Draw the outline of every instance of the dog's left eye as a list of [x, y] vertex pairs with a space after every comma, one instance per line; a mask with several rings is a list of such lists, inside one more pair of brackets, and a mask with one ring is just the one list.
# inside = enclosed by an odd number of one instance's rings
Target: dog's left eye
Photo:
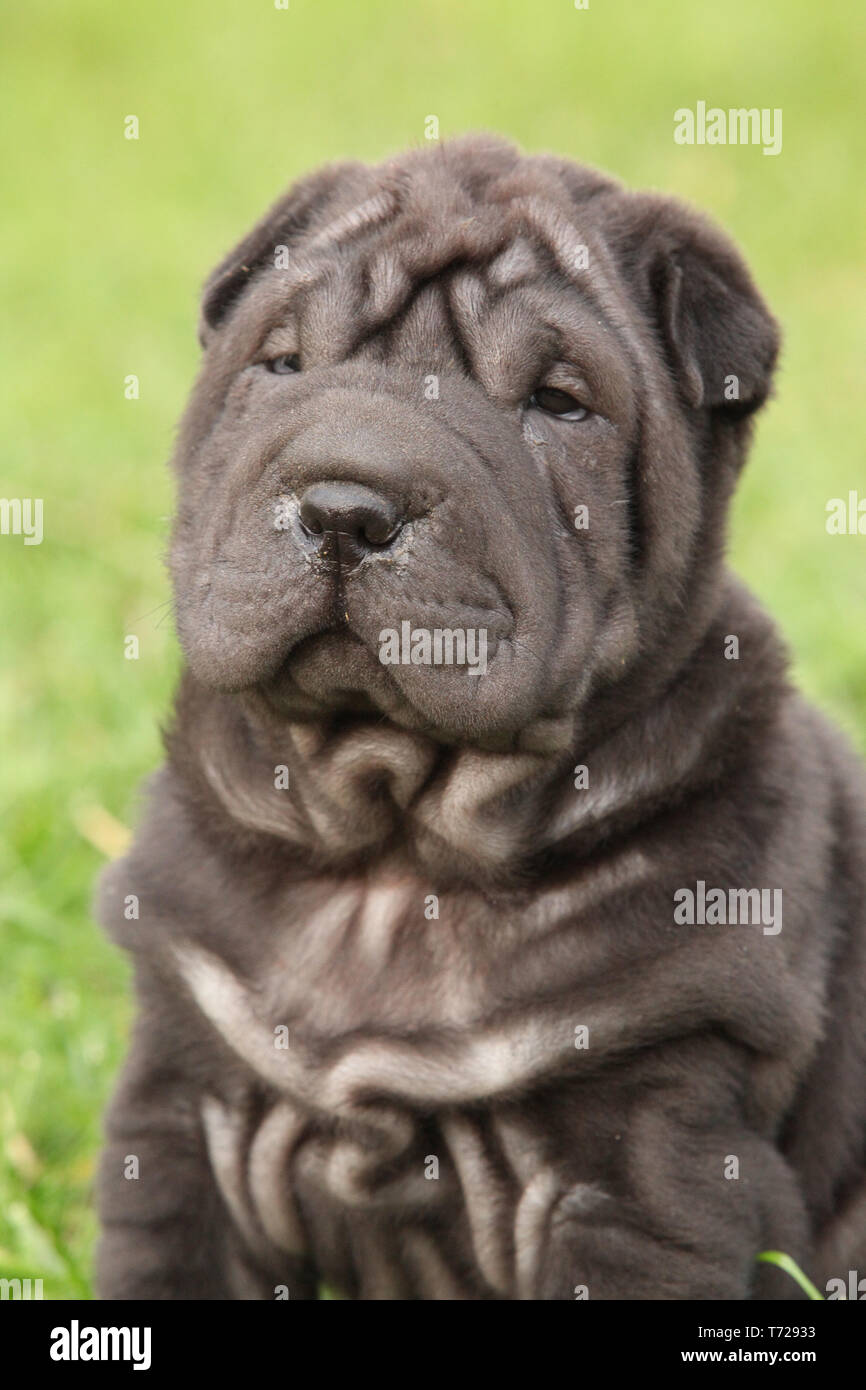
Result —
[[580, 421], [586, 418], [590, 412], [574, 397], [562, 390], [554, 388], [542, 387], [535, 391], [528, 402], [529, 408], [536, 408], [562, 419], [569, 421]]
[[298, 354], [284, 354], [272, 359], [267, 360], [265, 364], [268, 371], [275, 374], [292, 374], [300, 371], [300, 359]]

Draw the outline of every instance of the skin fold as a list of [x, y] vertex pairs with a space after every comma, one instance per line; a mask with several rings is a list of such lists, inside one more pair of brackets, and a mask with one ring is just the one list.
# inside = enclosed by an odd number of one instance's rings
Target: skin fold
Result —
[[[315, 1298], [321, 1284], [358, 1299], [727, 1299], [799, 1297], [791, 1279], [754, 1259], [761, 1249], [786, 1250], [819, 1286], [866, 1266], [866, 1029], [866, 779], [846, 743], [787, 683], [785, 653], [770, 618], [724, 567], [725, 516], [778, 355], [778, 330], [733, 245], [698, 215], [665, 197], [630, 193], [599, 173], [479, 136], [409, 153], [378, 167], [333, 165], [296, 184], [212, 274], [202, 297], [202, 365], [176, 445], [178, 504], [170, 558], [184, 667], [165, 753], [130, 853], [102, 875], [99, 917], [134, 963], [139, 1012], [127, 1062], [108, 1113], [100, 1182], [99, 1294], [104, 1298]], [[381, 660], [382, 631], [484, 631], [487, 667]], [[675, 904], [700, 884], [724, 897], [767, 889], [776, 919], [678, 921]]]

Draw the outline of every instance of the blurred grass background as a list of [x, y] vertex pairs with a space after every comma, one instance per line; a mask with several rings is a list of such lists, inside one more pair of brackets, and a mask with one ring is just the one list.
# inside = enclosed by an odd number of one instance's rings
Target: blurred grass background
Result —
[[[91, 922], [92, 880], [136, 816], [136, 784], [160, 759], [159, 733], [178, 667], [162, 561], [172, 500], [165, 459], [196, 364], [196, 294], [206, 272], [293, 177], [327, 159], [376, 158], [423, 140], [425, 117], [437, 115], [443, 136], [481, 127], [600, 166], [630, 183], [682, 195], [715, 215], [738, 240], [786, 331], [777, 398], [765, 412], [732, 521], [732, 560], [785, 627], [800, 682], [866, 748], [866, 538], [826, 534], [825, 502], [866, 483], [863, 442], [864, 228], [866, 129], [862, 114], [865, 15], [845, 0], [728, 0], [667, 0], [665, 6], [597, 0], [579, 12], [570, 0], [294, 0], [282, 11], [269, 0], [152, 0], [147, 6], [46, 0], [5, 10], [2, 103], [6, 321], [0, 388], [4, 496], [44, 498], [45, 538], [41, 547], [0, 536], [4, 828], [0, 848], [3, 966], [0, 1005], [0, 1276], [43, 1278], [45, 1297], [88, 1297], [95, 1225], [90, 1205], [101, 1110], [123, 1053], [129, 1014], [126, 966]], [[755, 147], [678, 147], [672, 141], [674, 109], [708, 105], [783, 108], [783, 153], [774, 159]], [[139, 636], [140, 660], [124, 660], [125, 635]], [[124, 377], [140, 377], [140, 400], [124, 399]], [[139, 117], [140, 140], [123, 139], [125, 116]]]

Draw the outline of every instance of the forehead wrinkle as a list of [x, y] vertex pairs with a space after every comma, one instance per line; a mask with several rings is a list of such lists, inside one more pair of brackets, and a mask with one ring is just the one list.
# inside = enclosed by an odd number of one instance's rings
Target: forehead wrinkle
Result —
[[[317, 343], [324, 350], [323, 330], [326, 320], [328, 302], [334, 311], [341, 306], [328, 283], [339, 277], [348, 287], [344, 302], [353, 305], [353, 327], [339, 321], [334, 327], [343, 353], [360, 350], [377, 333], [387, 334], [409, 313], [412, 305], [428, 285], [434, 285], [444, 277], [444, 268], [459, 249], [459, 237], [435, 248], [428, 245], [429, 237], [414, 232], [408, 237], [399, 223], [392, 233], [376, 240], [360, 255], [342, 255], [336, 265], [325, 263], [314, 281], [309, 278], [303, 288], [305, 298], [313, 307], [311, 320]], [[434, 271], [427, 273], [418, 268], [426, 257], [435, 265]], [[441, 321], [447, 326], [447, 316]]]
[[[542, 276], [532, 285], [524, 285], [510, 292], [526, 296], [536, 319], [544, 322], [560, 339], [560, 347], [567, 342], [567, 335], [571, 334], [571, 344], [584, 345], [586, 373], [591, 384], [600, 379], [598, 367], [594, 371], [593, 343], [587, 339], [586, 326], [579, 314], [579, 304], [616, 342], [620, 357], [624, 358], [633, 381], [650, 382], [655, 379], [652, 362], [639, 330], [624, 311], [617, 295], [618, 273], [605, 246], [593, 237], [584, 242], [589, 252], [589, 267], [566, 275], [558, 264], [548, 271], [546, 283]], [[554, 289], [550, 282], [550, 275], [562, 276], [578, 297], [578, 302], [563, 300], [562, 289]], [[598, 394], [608, 395], [601, 387]]]
[[333, 276], [335, 267], [334, 252], [338, 253], [336, 265], [346, 261], [339, 254], [363, 233], [372, 231], [397, 213], [399, 206], [398, 188], [393, 185], [382, 189], [332, 220], [317, 232], [292, 240], [290, 244], [291, 256], [289, 266], [273, 268], [273, 273], [266, 278], [270, 299], [267, 332], [276, 327], [282, 315], [297, 308], [293, 301], [303, 292], [312, 290]]
[[587, 323], [578, 305], [566, 307], [557, 302], [546, 307], [546, 320], [559, 338], [558, 348], [561, 359], [577, 367], [602, 408], [602, 413], [613, 413], [624, 406], [621, 377], [625, 377], [632, 394], [628, 415], [634, 416], [636, 401], [646, 381], [640, 365], [640, 358], [634, 353], [630, 339], [621, 333], [617, 324], [610, 321], [597, 304], [591, 307], [592, 326], [604, 328], [604, 337], [600, 340]]
[[[615, 324], [632, 339], [626, 315], [619, 304], [611, 287], [617, 280], [616, 273], [603, 242], [591, 234], [582, 236], [561, 208], [552, 201], [531, 197], [515, 200], [510, 209], [511, 217], [518, 227], [528, 231], [550, 252], [559, 271], [606, 319], [611, 327]], [[585, 267], [580, 264], [581, 253], [585, 250], [589, 264]]]
[[455, 271], [443, 284], [444, 302], [459, 349], [472, 374], [483, 385], [485, 381], [483, 344], [484, 336], [484, 324], [489, 297], [487, 289], [479, 275], [475, 271]]
[[479, 379], [489, 394], [509, 399], [523, 396], [534, 384], [546, 361], [555, 356], [559, 338], [558, 330], [546, 321], [545, 317], [531, 311], [532, 297], [517, 290], [502, 294], [491, 304], [485, 321], [479, 331], [479, 348], [476, 368]]
[[451, 310], [465, 336], [469, 341], [475, 335], [479, 322], [486, 311], [489, 300], [488, 292], [479, 274], [475, 271], [460, 269], [453, 272], [444, 282], [444, 287]]
[[[577, 231], [555, 204], [532, 198], [514, 202], [513, 212], [519, 223], [524, 218], [539, 234], [554, 256], [561, 272], [593, 307], [608, 329], [614, 333], [634, 372], [643, 381], [652, 381], [654, 374], [649, 349], [621, 304], [615, 288], [619, 283], [618, 271], [604, 242], [592, 236], [579, 243]], [[573, 263], [577, 246], [587, 246], [589, 265], [586, 269]]]
[[489, 395], [510, 397], [520, 395], [538, 360], [555, 345], [555, 336], [539, 317], [527, 310], [531, 300], [517, 292], [501, 292], [492, 297], [478, 278], [460, 277], [449, 287], [453, 318], [475, 377]]
[[411, 279], [392, 248], [384, 248], [374, 253], [366, 268], [369, 285], [370, 315], [375, 320], [382, 321], [394, 317], [413, 291]]
[[[520, 345], [520, 310], [514, 303], [498, 312], [499, 336], [487, 327], [492, 307], [501, 297], [509, 301], [517, 285], [528, 291], [527, 277], [559, 274], [577, 290], [589, 310], [617, 339], [625, 357], [636, 371], [647, 364], [646, 354], [638, 334], [625, 322], [613, 288], [617, 283], [616, 269], [608, 281], [606, 248], [590, 245], [591, 274], [575, 264], [576, 248], [588, 244], [556, 201], [535, 195], [477, 205], [450, 209], [450, 219], [437, 207], [435, 218], [421, 220], [420, 209], [405, 199], [401, 211], [391, 191], [387, 197], [371, 197], [333, 221], [303, 246], [290, 270], [273, 272], [271, 282], [278, 275], [280, 308], [269, 317], [268, 331], [301, 299], [304, 348], [324, 361], [336, 361], [365, 348], [381, 330], [381, 350], [408, 353], [419, 359], [472, 365], [473, 371], [492, 390], [508, 393], [518, 388]], [[545, 300], [545, 332], [574, 337], [574, 326]], [[531, 355], [543, 356], [554, 345], [539, 341], [538, 319], [527, 313], [527, 333], [536, 339]]]
[[522, 236], [517, 236], [506, 249], [493, 258], [486, 269], [488, 278], [497, 288], [506, 289], [511, 288], [538, 273], [540, 269], [533, 245]]
[[326, 275], [305, 293], [299, 306], [299, 323], [302, 353], [321, 363], [335, 363], [347, 357], [367, 328], [367, 319], [364, 312], [363, 291], [354, 266], [347, 262], [337, 262]]
[[346, 212], [341, 214], [310, 238], [305, 249], [311, 254], [333, 250], [359, 234], [375, 227], [394, 215], [400, 205], [396, 189], [386, 187]]
[[573, 223], [554, 202], [535, 196], [515, 200], [508, 209], [511, 223], [548, 249], [566, 279], [585, 278], [587, 271], [581, 265], [581, 254], [587, 243]]
[[422, 219], [413, 212], [387, 228], [383, 252], [392, 255], [404, 274], [412, 281], [430, 280], [456, 265], [486, 264], [502, 247], [507, 234], [502, 213], [490, 206], [480, 205], [468, 215], [443, 215], [440, 207]]
[[430, 367], [451, 368], [463, 366], [463, 359], [459, 347], [454, 341], [453, 325], [444, 300], [443, 286], [437, 278], [418, 287], [407, 303], [402, 314], [390, 329], [391, 349], [404, 359], [422, 362]]
[[[289, 268], [272, 268], [250, 292], [249, 301], [256, 309], [258, 343], [263, 344], [273, 337], [294, 335], [295, 339], [300, 337], [302, 318], [310, 303], [312, 292], [334, 271], [327, 261], [318, 264], [304, 257], [294, 260]], [[291, 350], [297, 350], [297, 340]]]
[[[403, 188], [401, 201], [392, 189], [385, 199], [372, 198], [339, 217], [305, 243], [301, 242], [291, 267], [281, 273], [281, 306], [284, 313], [301, 294], [308, 319], [308, 334], [317, 354], [331, 360], [361, 348], [374, 332], [396, 319], [419, 294], [419, 286], [444, 278], [451, 266], [485, 264], [501, 250], [508, 236], [501, 207], [495, 204], [464, 204], [443, 209], [447, 187], [435, 207], [408, 196], [413, 191]], [[353, 305], [354, 323], [352, 333], [338, 317], [339, 303], [332, 290], [336, 261], [346, 284], [352, 279], [354, 286], [345, 301]], [[337, 340], [328, 341], [329, 325]]]

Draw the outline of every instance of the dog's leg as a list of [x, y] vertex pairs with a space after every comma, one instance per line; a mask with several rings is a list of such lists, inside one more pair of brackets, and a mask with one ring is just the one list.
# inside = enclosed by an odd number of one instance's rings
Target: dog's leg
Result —
[[574, 1160], [564, 1169], [549, 1168], [525, 1190], [515, 1235], [518, 1249], [525, 1231], [524, 1274], [518, 1297], [537, 1299], [705, 1300], [710, 1299], [796, 1299], [802, 1296], [793, 1279], [755, 1258], [769, 1248], [789, 1254], [809, 1273], [810, 1241], [804, 1205], [795, 1174], [770, 1142], [733, 1123], [712, 1128], [689, 1124], [687, 1108], [670, 1106], [670, 1097], [641, 1105], [622, 1127], [609, 1183], [595, 1177], [604, 1168], [595, 1154], [590, 1163], [593, 1181], [576, 1181]]
[[238, 1226], [213, 1173], [195, 1083], [179, 1074], [177, 1064], [158, 1054], [165, 1035], [163, 1022], [158, 1039], [142, 1024], [107, 1117], [107, 1140], [102, 1157], [99, 1186], [99, 1207], [103, 1232], [97, 1255], [97, 1292], [104, 1299], [178, 1300], [316, 1298], [319, 1284], [314, 1270], [302, 1259], [279, 1252], [260, 1232], [257, 1249]]

